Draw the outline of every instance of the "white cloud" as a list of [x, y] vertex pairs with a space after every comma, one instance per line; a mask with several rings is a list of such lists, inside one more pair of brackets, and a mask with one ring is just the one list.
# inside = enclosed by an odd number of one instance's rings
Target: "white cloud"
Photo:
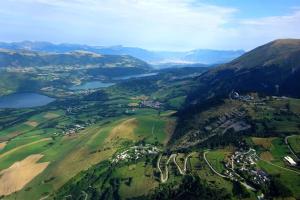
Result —
[[243, 44], [245, 48], [253, 48], [258, 44], [262, 44], [270, 41], [275, 39], [284, 38], [300, 38], [300, 9], [295, 9], [292, 13], [288, 15], [278, 16], [273, 16], [255, 19], [240, 20], [240, 25], [236, 28], [238, 32], [236, 40], [240, 40], [245, 39]]
[[235, 19], [236, 8], [216, 6], [207, 4], [194, 0], [8, 0], [0, 2], [0, 26], [7, 29], [0, 29], [0, 40], [23, 40], [23, 39], [95, 44], [102, 45], [112, 45], [121, 44], [129, 46], [139, 46], [152, 49], [168, 49], [217, 48], [221, 49], [238, 48], [252, 48], [262, 42], [279, 37], [300, 37], [299, 9], [295, 8], [292, 14], [285, 16], [272, 17], [256, 19]]

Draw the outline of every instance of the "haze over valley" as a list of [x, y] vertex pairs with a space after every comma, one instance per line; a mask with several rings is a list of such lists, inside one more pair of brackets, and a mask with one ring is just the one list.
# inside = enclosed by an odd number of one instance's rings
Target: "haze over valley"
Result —
[[154, 200], [182, 199], [227, 200], [300, 199], [300, 19], [299, 2], [294, 0], [276, 1], [173, 0], [123, 0], [78, 0], [74, 1], [66, 0], [12, 0], [0, 2], [1, 25], [0, 38], [0, 199], [35, 200], [92, 200], [96, 199], [107, 200], [133, 199]]

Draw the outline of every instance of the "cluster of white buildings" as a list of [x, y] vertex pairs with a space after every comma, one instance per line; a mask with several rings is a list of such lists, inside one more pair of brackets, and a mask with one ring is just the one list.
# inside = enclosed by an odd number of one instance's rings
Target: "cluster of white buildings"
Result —
[[160, 151], [158, 148], [149, 144], [147, 144], [143, 146], [142, 145], [138, 146], [134, 146], [116, 155], [115, 158], [112, 159], [112, 163], [117, 163], [121, 161], [126, 161], [137, 160], [147, 155], [154, 155], [159, 153]]
[[298, 164], [293, 160], [295, 159], [293, 159], [289, 156], [285, 156], [284, 159], [288, 164], [292, 166], [296, 166]]
[[67, 135], [71, 135], [75, 134], [80, 131], [85, 129], [85, 127], [86, 126], [77, 124], [75, 125], [74, 126], [74, 127], [69, 129], [65, 131], [63, 131], [63, 134]]
[[253, 101], [254, 99], [255, 98], [249, 95], [241, 95], [237, 92], [233, 91], [229, 94], [229, 98], [232, 99], [244, 101]]
[[254, 149], [250, 149], [246, 152], [241, 151], [237, 151], [228, 159], [226, 165], [225, 163], [226, 171], [225, 169], [225, 174], [234, 179], [244, 181], [244, 178], [240, 176], [243, 174], [248, 174], [248, 177], [250, 177], [248, 181], [250, 181], [258, 185], [266, 183], [269, 181], [268, 174], [263, 171], [259, 169], [256, 169], [256, 163], [258, 160], [258, 158]]
[[142, 102], [141, 100], [140, 106], [143, 107], [141, 106], [153, 108], [155, 109], [159, 109], [162, 105], [163, 104], [157, 101], [147, 100], [143, 100]]

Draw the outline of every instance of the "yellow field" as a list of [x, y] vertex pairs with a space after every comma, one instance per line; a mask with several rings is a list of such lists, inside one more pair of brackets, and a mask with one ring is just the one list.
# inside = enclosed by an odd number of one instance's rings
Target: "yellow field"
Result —
[[43, 117], [46, 119], [52, 119], [56, 118], [60, 116], [59, 114], [53, 113], [47, 112], [49, 113], [46, 113]]
[[59, 188], [67, 181], [78, 173], [83, 170], [86, 170], [93, 165], [94, 165], [104, 160], [108, 159], [115, 153], [115, 149], [110, 149], [99, 152], [93, 153], [95, 154], [91, 154], [86, 150], [87, 149], [83, 147], [76, 150], [75, 150], [70, 154], [63, 160], [59, 162], [53, 173], [53, 177], [57, 177], [54, 182], [55, 189]]
[[35, 177], [39, 174], [48, 166], [49, 162], [40, 163], [36, 163], [44, 156], [40, 154], [35, 154], [30, 156], [29, 156], [23, 160], [15, 163], [10, 167], [7, 169], [1, 171], [0, 174], [0, 195], [8, 195], [12, 193], [20, 190], [29, 182]]
[[4, 149], [5, 145], [6, 147], [7, 142], [1, 142], [0, 145], [0, 150]]
[[272, 155], [269, 151], [264, 151], [266, 152], [262, 152], [260, 155], [260, 158], [266, 161], [272, 161], [274, 159]]
[[[103, 150], [92, 153], [88, 146], [92, 142], [98, 137], [103, 134], [100, 127], [96, 126], [85, 130], [80, 135], [72, 137], [65, 137], [64, 140], [75, 140], [80, 141], [78, 148], [74, 149], [62, 160], [56, 163], [55, 169], [51, 172], [51, 176], [56, 177], [53, 183], [55, 189], [57, 189], [67, 182], [71, 178], [83, 170], [87, 170], [90, 167], [102, 161], [110, 158], [115, 153], [116, 149], [112, 147], [109, 143], [103, 145], [99, 144], [99, 148], [105, 149]], [[106, 149], [105, 147], [111, 147]]]
[[131, 118], [131, 119], [126, 120], [122, 122], [118, 125], [112, 129], [111, 133], [110, 133], [105, 142], [108, 143], [113, 142], [111, 141], [116, 141], [120, 139], [136, 140], [136, 137], [134, 133], [134, 129], [137, 127], [138, 123], [136, 119], [135, 118]]
[[165, 144], [163, 145], [167, 145], [167, 144], [169, 141], [175, 129], [176, 125], [176, 121], [174, 120], [168, 120], [167, 124], [165, 128], [165, 133], [167, 133], [167, 136], [163, 143]]
[[27, 125], [32, 127], [36, 127], [40, 124], [38, 122], [34, 121], [28, 121], [24, 123]]
[[255, 145], [261, 146], [266, 149], [270, 149], [272, 145], [272, 141], [276, 138], [269, 137], [271, 138], [264, 138], [252, 137], [252, 140]]

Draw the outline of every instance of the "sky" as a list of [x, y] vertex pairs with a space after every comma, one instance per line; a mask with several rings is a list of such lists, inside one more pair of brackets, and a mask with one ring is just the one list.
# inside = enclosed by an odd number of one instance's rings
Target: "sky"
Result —
[[71, 43], [106, 46], [120, 45], [138, 47], [154, 50], [164, 50], [183, 51], [193, 49], [240, 49], [249, 50], [272, 40], [282, 38], [300, 38], [300, 0], [1, 0], [0, 5], [0, 41], [11, 42], [27, 40], [36, 41], [47, 41], [57, 43]]

